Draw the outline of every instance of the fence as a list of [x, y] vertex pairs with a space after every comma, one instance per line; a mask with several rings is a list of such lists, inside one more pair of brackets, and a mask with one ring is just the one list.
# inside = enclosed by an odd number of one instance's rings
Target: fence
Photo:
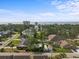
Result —
[[48, 56], [46, 55], [34, 55], [26, 53], [0, 53], [0, 59], [48, 59]]

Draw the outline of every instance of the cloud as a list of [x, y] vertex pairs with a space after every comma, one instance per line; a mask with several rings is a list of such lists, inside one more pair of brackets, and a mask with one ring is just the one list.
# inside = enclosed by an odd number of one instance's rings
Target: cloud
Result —
[[55, 2], [53, 1], [52, 0], [51, 4], [55, 6], [59, 11], [66, 12], [79, 12], [79, 0], [64, 0], [64, 2], [61, 0], [56, 0], [56, 4], [52, 4], [53, 3]]
[[0, 9], [0, 21], [3, 22], [11, 22], [15, 21], [13, 22], [19, 21], [25, 17], [25, 14], [20, 13], [11, 11], [9, 10], [4, 9]]
[[40, 16], [50, 17], [55, 16], [55, 14], [50, 12], [46, 12], [44, 13], [40, 13]]
[[79, 13], [69, 13], [70, 16], [79, 17]]
[[53, 5], [58, 5], [62, 3], [61, 1], [56, 0], [52, 0], [50, 4]]
[[33, 22], [37, 22], [35, 21], [40, 22], [55, 22], [68, 21], [79, 21], [79, 17], [73, 15], [79, 15], [78, 13], [70, 13], [66, 14], [64, 13], [60, 13], [46, 12], [41, 12], [36, 14], [32, 14], [25, 12], [20, 11], [22, 12], [20, 12], [11, 10], [1, 9], [0, 10], [0, 22], [21, 22], [27, 20]]
[[[32, 14], [24, 12], [21, 11], [21, 12], [9, 10], [4, 9], [0, 9], [0, 22], [20, 22], [25, 21], [25, 20], [34, 22], [35, 21], [39, 21], [45, 16], [40, 15], [40, 13], [36, 14]], [[46, 14], [46, 16], [47, 16], [47, 15]]]
[[49, 20], [54, 18], [52, 17], [55, 17], [54, 13], [50, 12], [45, 12], [34, 14], [32, 14], [24, 12], [12, 11], [13, 10], [0, 9], [0, 22], [21, 22], [25, 20], [32, 21], [32, 22], [39, 21], [37, 22], [42, 21], [51, 21]]
[[56, 17], [58, 18], [54, 18], [57, 20], [64, 21], [79, 21], [79, 0], [63, 0], [65, 1], [61, 0], [52, 0], [51, 2], [52, 8], [54, 6], [58, 12], [57, 14], [56, 12]]

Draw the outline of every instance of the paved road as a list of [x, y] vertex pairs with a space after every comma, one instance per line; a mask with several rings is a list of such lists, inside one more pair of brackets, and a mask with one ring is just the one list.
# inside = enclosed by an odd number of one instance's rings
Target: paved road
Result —
[[11, 43], [13, 39], [16, 39], [19, 35], [20, 34], [16, 34], [14, 35], [10, 38], [8, 38], [8, 40], [3, 43], [0, 47], [0, 49], [5, 47], [6, 46], [10, 43]]

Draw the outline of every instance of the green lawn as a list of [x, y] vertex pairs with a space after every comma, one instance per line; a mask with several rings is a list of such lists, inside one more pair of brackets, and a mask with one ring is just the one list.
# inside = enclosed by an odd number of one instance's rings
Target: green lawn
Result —
[[17, 46], [21, 43], [20, 39], [14, 39], [12, 42], [13, 47], [14, 46]]

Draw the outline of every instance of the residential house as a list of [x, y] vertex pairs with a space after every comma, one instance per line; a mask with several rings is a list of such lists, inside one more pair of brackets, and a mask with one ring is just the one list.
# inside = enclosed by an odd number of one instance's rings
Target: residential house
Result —
[[51, 33], [48, 37], [48, 41], [52, 41], [55, 45], [56, 44], [60, 45], [60, 47], [64, 47], [64, 46], [68, 45], [68, 42], [62, 37], [58, 35], [52, 34]]

